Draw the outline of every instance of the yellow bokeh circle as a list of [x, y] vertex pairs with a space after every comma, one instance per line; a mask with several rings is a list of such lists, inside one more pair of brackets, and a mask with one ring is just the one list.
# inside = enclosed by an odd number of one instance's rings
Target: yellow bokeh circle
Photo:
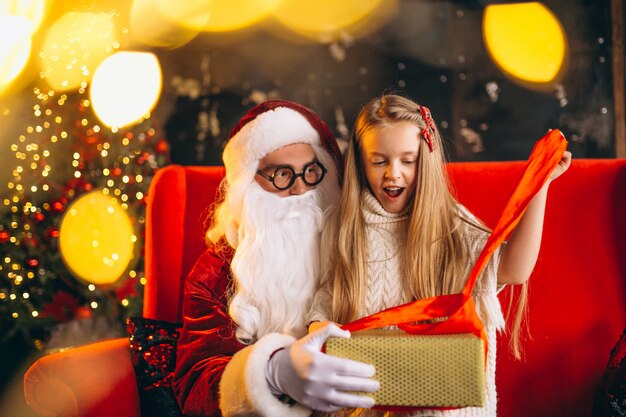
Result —
[[0, 94], [13, 82], [22, 71], [28, 62], [31, 50], [31, 24], [26, 17], [18, 16], [4, 16], [0, 15]]
[[162, 14], [182, 27], [209, 32], [223, 32], [243, 29], [253, 25], [268, 16], [272, 11], [282, 0], [189, 0], [185, 1], [171, 0], [157, 0], [158, 7]]
[[29, 22], [30, 34], [34, 34], [39, 28], [43, 20], [46, 10], [48, 1], [44, 0], [0, 0], [0, 16], [18, 16], [26, 18]]
[[59, 240], [60, 252], [65, 263], [74, 275], [86, 281], [97, 285], [110, 284], [116, 281], [126, 270], [133, 257], [135, 237], [132, 223], [126, 211], [114, 198], [105, 195], [99, 190], [94, 190], [80, 197], [69, 206], [61, 222]]
[[115, 33], [115, 26], [111, 14], [99, 13], [70, 12], [59, 18], [48, 30], [38, 56], [42, 78], [57, 92], [73, 90], [90, 81], [96, 67], [109, 55], [113, 52], [118, 42]]
[[340, 37], [341, 31], [347, 30], [365, 20], [380, 6], [385, 4], [380, 0], [344, 0], [340, 1], [332, 0], [303, 1], [297, 0], [285, 0], [273, 11], [273, 16], [282, 24], [297, 34], [316, 41], [325, 42], [333, 41]]
[[518, 80], [531, 83], [546, 83], [553, 82], [560, 74], [563, 68], [567, 52], [567, 40], [562, 26], [559, 20], [544, 4], [536, 2], [512, 4], [490, 5], [485, 9], [483, 19], [483, 36], [486, 47], [494, 62], [506, 73]]
[[[193, 29], [181, 26], [172, 21], [168, 13], [162, 12], [159, 7], [155, 7], [155, 0], [134, 0], [131, 7], [129, 23], [131, 38], [137, 42], [152, 46], [174, 49], [182, 46], [189, 42], [200, 33], [200, 29]], [[187, 4], [177, 1], [177, 5]]]
[[110, 127], [118, 128], [139, 122], [154, 108], [161, 94], [162, 82], [161, 68], [157, 58], [153, 53], [139, 52], [118, 52], [107, 58], [96, 70], [90, 88], [90, 97], [94, 112], [103, 123]]

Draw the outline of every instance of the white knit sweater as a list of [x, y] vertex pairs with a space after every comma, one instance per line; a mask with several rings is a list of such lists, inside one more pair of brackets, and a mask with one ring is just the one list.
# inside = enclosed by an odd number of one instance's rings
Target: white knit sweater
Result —
[[[368, 252], [368, 285], [366, 299], [360, 307], [360, 317], [372, 314], [387, 308], [410, 301], [404, 292], [400, 280], [400, 253], [405, 244], [408, 227], [408, 212], [388, 213], [371, 193], [364, 191], [362, 198], [364, 219], [367, 226]], [[497, 271], [500, 254], [499, 249], [492, 257], [476, 285], [473, 294], [479, 315], [485, 326], [488, 337], [488, 352], [486, 368], [486, 405], [480, 408], [470, 407], [454, 410], [422, 410], [410, 413], [397, 413], [368, 410], [349, 410], [328, 414], [316, 413], [320, 416], [357, 416], [362, 417], [402, 416], [421, 417], [425, 416], [440, 417], [457, 417], [484, 416], [495, 417], [497, 401], [495, 381], [496, 346], [496, 330], [504, 328], [504, 320], [497, 296]], [[309, 319], [323, 321], [328, 320], [332, 303], [331, 298], [332, 286], [327, 279], [322, 279], [323, 284], [316, 294]], [[464, 236], [470, 249], [471, 263], [475, 263], [486, 242], [489, 234], [464, 222]], [[464, 207], [459, 206], [460, 212], [471, 219], [476, 220]]]

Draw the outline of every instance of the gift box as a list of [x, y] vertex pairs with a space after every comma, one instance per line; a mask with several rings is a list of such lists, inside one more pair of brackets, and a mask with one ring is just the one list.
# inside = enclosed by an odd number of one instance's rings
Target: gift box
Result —
[[483, 406], [485, 391], [485, 360], [483, 340], [472, 334], [432, 335], [412, 335], [399, 330], [383, 330], [377, 329], [355, 332], [349, 339], [331, 338], [326, 341], [326, 353], [374, 365], [376, 370], [375, 379], [380, 382], [380, 388], [376, 393], [367, 394], [375, 399], [377, 406], [418, 407], [450, 407]]

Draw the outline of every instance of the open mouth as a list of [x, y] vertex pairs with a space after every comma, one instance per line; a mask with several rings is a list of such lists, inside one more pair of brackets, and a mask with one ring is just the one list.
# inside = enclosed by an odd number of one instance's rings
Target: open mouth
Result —
[[384, 193], [390, 198], [394, 199], [400, 196], [405, 189], [404, 187], [387, 187], [383, 188]]

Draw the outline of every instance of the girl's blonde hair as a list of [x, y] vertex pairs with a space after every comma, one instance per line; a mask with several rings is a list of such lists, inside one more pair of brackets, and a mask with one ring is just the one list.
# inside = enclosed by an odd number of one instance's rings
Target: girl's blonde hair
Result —
[[[416, 185], [409, 209], [410, 216], [405, 253], [401, 256], [402, 285], [407, 294], [414, 300], [444, 294], [461, 292], [472, 265], [467, 264], [469, 249], [463, 240], [461, 222], [471, 221], [459, 215], [458, 202], [452, 194], [445, 165], [446, 161], [441, 137], [435, 127], [433, 134], [434, 148], [432, 153], [424, 137], [417, 138], [419, 144], [416, 168]], [[331, 250], [329, 278], [333, 280], [333, 304], [332, 319], [339, 323], [346, 323], [358, 318], [359, 308], [366, 294], [367, 276], [367, 248], [366, 229], [361, 206], [361, 191], [369, 186], [365, 175], [361, 152], [361, 137], [370, 129], [402, 121], [408, 121], [416, 124], [420, 130], [427, 128], [420, 105], [407, 98], [396, 95], [386, 95], [368, 102], [357, 117], [347, 152], [342, 194], [336, 215], [332, 217], [336, 223], [332, 226], [337, 232], [336, 250]], [[515, 354], [519, 355], [517, 335], [519, 331], [519, 320], [515, 319], [512, 347]], [[471, 223], [476, 227], [486, 230], [483, 225]]]

